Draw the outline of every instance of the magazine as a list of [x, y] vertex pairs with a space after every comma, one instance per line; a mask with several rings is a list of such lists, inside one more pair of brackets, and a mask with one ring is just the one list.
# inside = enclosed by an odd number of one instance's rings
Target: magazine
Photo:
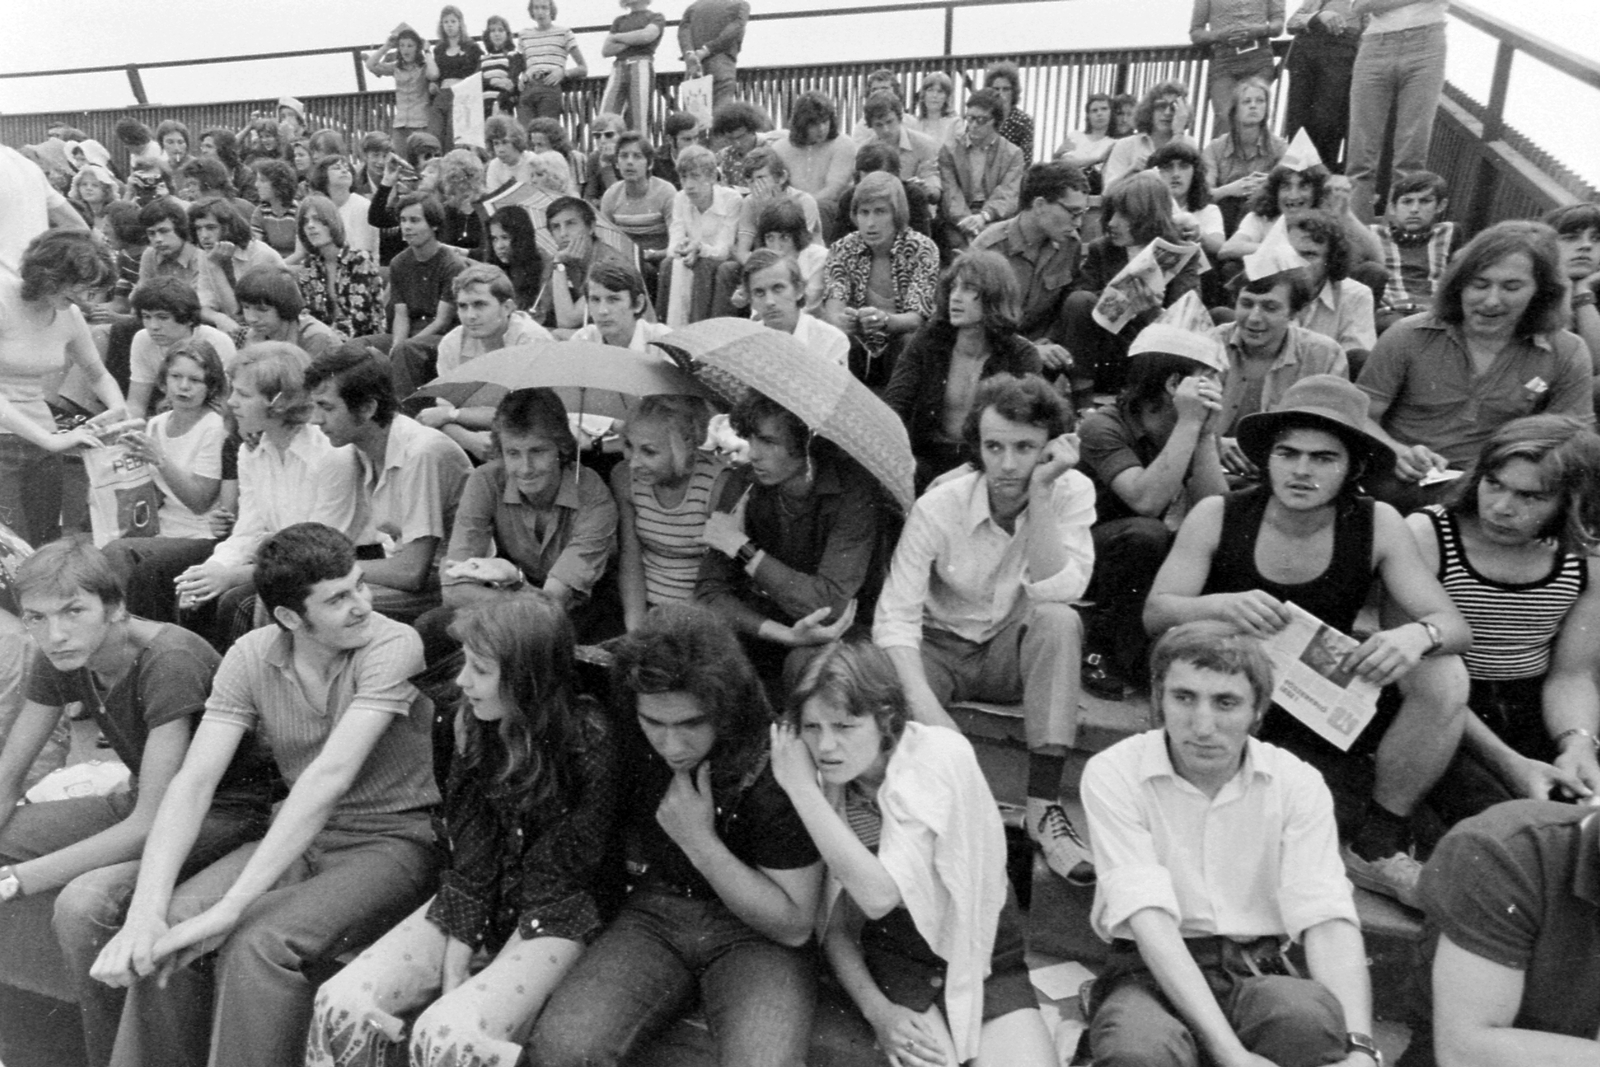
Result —
[[1117, 333], [1138, 314], [1162, 307], [1166, 286], [1200, 253], [1200, 246], [1192, 243], [1177, 243], [1157, 238], [1127, 264], [1112, 280], [1103, 291], [1092, 312], [1093, 321], [1109, 332]]

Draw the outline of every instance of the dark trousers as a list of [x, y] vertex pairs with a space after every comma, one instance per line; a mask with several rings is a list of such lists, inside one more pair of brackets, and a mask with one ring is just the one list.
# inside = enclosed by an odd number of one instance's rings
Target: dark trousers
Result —
[[1147, 658], [1150, 641], [1142, 621], [1144, 604], [1154, 580], [1170, 548], [1173, 534], [1160, 519], [1147, 517], [1130, 517], [1098, 523], [1091, 530], [1097, 560], [1087, 597], [1096, 603], [1086, 644], [1091, 651], [1101, 652], [1124, 678], [1137, 683], [1142, 681], [1148, 669]]
[[1292, 137], [1295, 131], [1304, 128], [1326, 165], [1336, 172], [1342, 172], [1342, 147], [1348, 132], [1351, 75], [1359, 46], [1359, 36], [1337, 37], [1325, 34], [1302, 33], [1294, 42], [1287, 64], [1291, 79], [1284, 128], [1285, 135]]

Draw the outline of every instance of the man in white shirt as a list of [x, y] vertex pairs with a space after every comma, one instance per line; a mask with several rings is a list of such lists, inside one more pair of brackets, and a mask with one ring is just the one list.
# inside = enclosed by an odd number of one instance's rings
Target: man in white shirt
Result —
[[[437, 567], [471, 464], [465, 452], [444, 434], [398, 413], [389, 375], [380, 355], [356, 340], [315, 358], [305, 376], [313, 407], [311, 418], [337, 450], [351, 445], [346, 457], [336, 456], [324, 465], [313, 519], [343, 531], [355, 542], [376, 611], [408, 623], [441, 602]], [[356, 482], [359, 491], [348, 492], [349, 480]]]
[[[527, 313], [516, 309], [514, 286], [502, 269], [488, 264], [474, 264], [463, 270], [451, 281], [458, 323], [439, 341], [436, 370], [441, 377], [482, 355], [515, 345], [554, 340], [551, 334]], [[420, 409], [416, 421], [439, 430], [481, 462], [489, 452], [489, 428], [494, 412], [493, 405], [459, 408], [442, 398], [433, 406]]]
[[[1271, 662], [1260, 643], [1222, 623], [1202, 620], [1169, 629], [1152, 652], [1152, 704], [1161, 728], [1130, 737], [1090, 759], [1081, 783], [1099, 875], [1091, 919], [1097, 933], [1113, 945], [1110, 962], [1092, 988], [1089, 1031], [1096, 1062], [1137, 1063], [1297, 1064], [1372, 1067], [1380, 1061], [1371, 1034], [1371, 988], [1353, 895], [1340, 859], [1331, 796], [1317, 771], [1285, 751], [1255, 739], [1273, 688]], [[1309, 978], [1290, 977], [1281, 948], [1290, 939], [1303, 940]]]
[[843, 366], [848, 366], [849, 338], [841, 330], [813, 315], [803, 313], [804, 296], [804, 279], [797, 260], [765, 248], [753, 251], [744, 266], [744, 282], [754, 314], [767, 327], [791, 335], [810, 351], [825, 359]]
[[1086, 475], [1074, 470], [1078, 457], [1075, 438], [1063, 436], [1067, 419], [1062, 399], [1042, 378], [997, 376], [979, 386], [963, 435], [982, 467], [937, 483], [916, 503], [899, 542], [876, 610], [873, 637], [894, 662], [918, 722], [955, 726], [944, 707], [962, 699], [1022, 700], [1028, 748], [1027, 826], [1053, 871], [1081, 885], [1094, 879], [1088, 851], [1061, 806], [1061, 775], [1075, 738], [1082, 626], [1072, 603], [1086, 590], [1093, 567], [1094, 490]]
[[201, 322], [201, 302], [194, 288], [179, 277], [165, 275], [138, 284], [130, 296], [130, 305], [144, 327], [133, 336], [130, 348], [130, 377], [127, 407], [129, 418], [143, 418], [155, 408], [161, 370], [167, 351], [175, 344], [193, 337], [210, 343], [226, 371], [231, 373], [236, 357], [236, 347], [226, 333]]

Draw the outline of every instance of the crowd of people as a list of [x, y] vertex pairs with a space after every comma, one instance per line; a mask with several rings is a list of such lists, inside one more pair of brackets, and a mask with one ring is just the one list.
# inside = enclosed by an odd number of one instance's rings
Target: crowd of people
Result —
[[[678, 111], [648, 129], [663, 16], [627, 0], [601, 51], [615, 62], [590, 145], [573, 144], [561, 87], [589, 70], [552, 0], [531, 0], [524, 30], [496, 15], [478, 38], [448, 5], [431, 40], [402, 23], [365, 62], [395, 86], [390, 130], [328, 129], [296, 98], [242, 130], [119, 122], [119, 156], [69, 126], [22, 153], [0, 146], [0, 665], [0, 872], [0, 905], [45, 896], [92, 1065], [623, 1063], [697, 1003], [724, 1064], [804, 1063], [819, 996], [842, 997], [894, 1067], [1061, 1062], [1031, 986], [999, 805], [950, 709], [968, 700], [1020, 704], [1026, 745], [1024, 830], [1052, 872], [1095, 895], [1089, 920], [1111, 953], [1084, 1002], [1094, 1064], [1380, 1064], [1354, 884], [1428, 915], [1436, 1033], [1418, 1019], [1411, 1063], [1518, 1065], [1592, 1049], [1600, 1003], [1574, 992], [1593, 969], [1600, 772], [1600, 437], [1593, 431], [1600, 352], [1600, 206], [1582, 203], [1464, 233], [1419, 149], [1414, 84], [1398, 90], [1393, 172], [1377, 174], [1383, 72], [1425, 80], [1442, 41], [1440, 0], [1312, 0], [1293, 16], [1295, 93], [1344, 84], [1352, 110], [1297, 98], [1281, 136], [1267, 118], [1282, 0], [1196, 0], [1192, 40], [1210, 51], [1214, 141], [1189, 135], [1194, 88], [1173, 80], [1087, 100], [1083, 125], [1054, 150], [1038, 142], [1015, 63], [992, 64], [979, 87], [873, 71], [856, 117], [819, 90], [796, 95], [784, 130], [737, 92], [744, 0], [695, 0], [677, 33], [689, 73], [714, 79], [710, 124]], [[646, 396], [603, 430], [547, 388], [419, 395], [428, 382], [511, 346], [600, 345], [670, 362], [674, 331], [705, 319], [742, 319], [789, 357], [856, 380], [904, 427], [915, 469], [911, 507], [806, 414], [763, 392]], [[1345, 744], [1275, 701], [1273, 641], [1308, 613], [1320, 627], [1318, 674], [1377, 694], [1370, 718]], [[55, 763], [68, 711], [91, 719], [134, 783], [124, 792], [21, 802]], [[1155, 725], [1072, 767], [1085, 696], [1149, 702]], [[150, 485], [93, 522], [83, 457], [113, 445]], [[458, 142], [452, 88], [483, 74], [485, 145]]]

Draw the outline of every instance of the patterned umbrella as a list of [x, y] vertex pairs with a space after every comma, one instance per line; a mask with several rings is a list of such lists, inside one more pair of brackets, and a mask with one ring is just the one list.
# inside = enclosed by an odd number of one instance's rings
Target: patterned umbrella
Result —
[[534, 387], [554, 388], [570, 412], [627, 418], [630, 399], [654, 394], [706, 396], [708, 390], [670, 360], [653, 353], [642, 353], [610, 345], [564, 340], [511, 346], [474, 358], [418, 390], [415, 396], [442, 397], [456, 406], [492, 406], [510, 390]]
[[655, 343], [729, 403], [736, 403], [752, 390], [760, 393], [789, 410], [815, 432], [840, 446], [891, 492], [906, 512], [914, 502], [913, 479], [914, 463], [905, 426], [895, 413], [845, 368], [812, 353], [791, 336], [746, 319], [720, 318], [705, 320], [676, 330]]
[[[479, 200], [478, 209], [486, 226], [497, 211], [518, 207], [526, 211], [534, 223], [536, 239], [541, 253], [548, 259], [553, 259], [558, 251], [554, 238], [547, 226], [546, 208], [557, 199], [556, 195], [543, 188], [524, 182], [509, 182]], [[596, 217], [595, 239], [624, 254], [636, 267], [639, 261], [636, 243], [602, 215]]]

